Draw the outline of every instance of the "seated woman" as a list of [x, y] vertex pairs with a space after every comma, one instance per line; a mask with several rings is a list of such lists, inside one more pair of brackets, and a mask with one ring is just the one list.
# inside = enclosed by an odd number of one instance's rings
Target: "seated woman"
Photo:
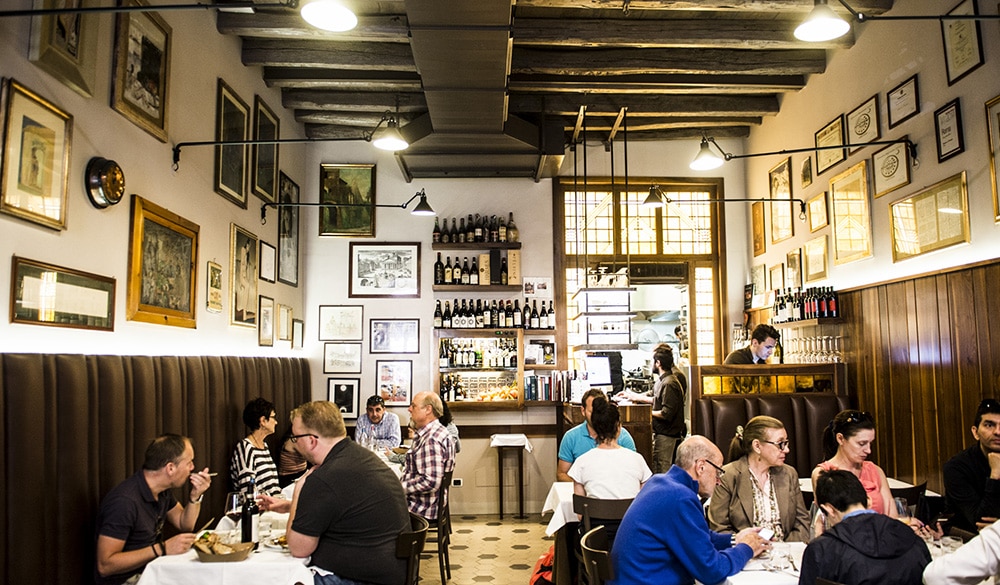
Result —
[[456, 454], [460, 452], [461, 446], [458, 427], [454, 424], [453, 416], [446, 401], [442, 400], [443, 410], [443, 415], [439, 418], [439, 422], [444, 426], [451, 436], [455, 447], [455, 452]]
[[273, 435], [277, 422], [274, 404], [260, 397], [248, 403], [243, 412], [243, 422], [250, 429], [250, 433], [237, 444], [232, 456], [230, 466], [230, 477], [233, 489], [251, 496], [255, 488], [258, 494], [278, 495], [281, 490], [278, 479], [278, 471], [265, 440], [266, 436]]
[[897, 516], [892, 496], [885, 473], [879, 466], [867, 460], [871, 453], [871, 447], [875, 440], [875, 427], [873, 419], [869, 413], [856, 410], [846, 410], [837, 414], [824, 431], [823, 440], [824, 450], [827, 460], [820, 464], [814, 469], [811, 477], [814, 491], [817, 479], [821, 471], [839, 469], [848, 470], [858, 477], [870, 499], [870, 509], [892, 517]]
[[712, 496], [708, 512], [709, 523], [712, 530], [724, 533], [736, 533], [748, 527], [768, 528], [774, 531], [772, 540], [805, 542], [809, 541], [809, 516], [801, 494], [796, 469], [783, 463], [789, 451], [787, 433], [781, 421], [769, 416], [756, 416], [743, 427], [739, 427], [730, 445], [728, 464], [723, 467], [725, 473]]

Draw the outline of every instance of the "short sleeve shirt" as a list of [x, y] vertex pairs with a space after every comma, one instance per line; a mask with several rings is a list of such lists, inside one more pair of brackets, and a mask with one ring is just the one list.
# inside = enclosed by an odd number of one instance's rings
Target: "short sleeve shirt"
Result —
[[[585, 421], [565, 433], [561, 442], [558, 454], [558, 459], [573, 464], [578, 457], [596, 447], [596, 440], [590, 436]], [[634, 440], [626, 429], [622, 428], [618, 438], [618, 445], [636, 452]]]

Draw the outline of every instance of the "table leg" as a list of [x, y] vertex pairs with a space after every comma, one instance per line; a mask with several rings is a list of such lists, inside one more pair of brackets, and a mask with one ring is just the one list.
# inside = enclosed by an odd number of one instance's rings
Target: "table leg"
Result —
[[498, 483], [499, 517], [502, 521], [504, 515], [503, 510], [504, 505], [503, 490], [504, 485], [503, 474], [503, 459], [504, 447], [497, 447], [498, 463]]
[[525, 519], [524, 508], [524, 494], [523, 471], [523, 449], [519, 448], [517, 451], [518, 469], [518, 519]]

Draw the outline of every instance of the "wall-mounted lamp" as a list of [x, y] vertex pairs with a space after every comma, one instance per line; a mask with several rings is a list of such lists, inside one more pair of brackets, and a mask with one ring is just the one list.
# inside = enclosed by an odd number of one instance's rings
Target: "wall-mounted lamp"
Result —
[[261, 207], [261, 224], [266, 225], [267, 208], [272, 207], [277, 208], [288, 207], [358, 207], [395, 208], [406, 209], [409, 204], [419, 197], [419, 201], [411, 211], [411, 215], [418, 216], [433, 216], [437, 215], [428, 203], [426, 194], [424, 188], [417, 192], [405, 202], [401, 204], [376, 204], [372, 205], [353, 203], [317, 202], [270, 202], [264, 203]]
[[[849, 146], [860, 147], [882, 145], [890, 145], [902, 143], [907, 146], [914, 167], [919, 165], [917, 158], [917, 149], [916, 144], [907, 138], [884, 141], [873, 141], [855, 145], [839, 145], [817, 146], [760, 153], [734, 154], [724, 151], [712, 137], [703, 136], [699, 151], [690, 164], [691, 170], [709, 170], [720, 167], [724, 162], [736, 159], [817, 151], [822, 150], [845, 149]], [[712, 151], [711, 146], [714, 146], [718, 153]]]
[[[834, 12], [828, 5], [828, 0], [814, 0], [814, 7], [807, 17], [794, 31], [794, 35], [797, 39], [808, 42], [823, 42], [841, 37], [850, 30], [850, 23]], [[849, 12], [852, 19], [861, 22], [880, 20], [935, 20], [939, 21], [952, 20], [995, 20], [1000, 19], [1000, 15], [958, 14], [950, 15], [903, 15], [899, 16], [885, 15], [867, 15], [851, 8], [845, 0], [838, 0], [841, 5]]]
[[[408, 148], [409, 144], [399, 131], [397, 119], [390, 111], [386, 111], [380, 120], [372, 130], [364, 135], [365, 140], [371, 142], [377, 148], [388, 151], [393, 152]], [[379, 129], [384, 121], [387, 127]], [[374, 136], [378, 133], [378, 137]]]
[[672, 203], [700, 204], [705, 203], [751, 202], [765, 201], [791, 203], [792, 202], [797, 202], [800, 208], [799, 219], [804, 221], [807, 218], [806, 213], [806, 203], [803, 199], [795, 198], [782, 199], [780, 198], [755, 198], [757, 199], [746, 198], [699, 199], [675, 200], [666, 196], [657, 184], [652, 184], [649, 190], [649, 194], [642, 204], [645, 207], [665, 207]]

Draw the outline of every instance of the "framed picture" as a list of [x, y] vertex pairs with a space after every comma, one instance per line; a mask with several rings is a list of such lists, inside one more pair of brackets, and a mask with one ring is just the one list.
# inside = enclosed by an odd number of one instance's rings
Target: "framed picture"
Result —
[[812, 184], [813, 178], [812, 157], [808, 154], [802, 162], [800, 168], [800, 182], [802, 189]]
[[254, 234], [235, 224], [231, 224], [230, 274], [231, 304], [231, 324], [241, 326], [256, 327], [257, 293], [258, 239]]
[[770, 283], [770, 289], [775, 290], [779, 290], [785, 288], [785, 273], [783, 264], [779, 263], [769, 269]]
[[[837, 117], [814, 134], [816, 148], [823, 147], [834, 147], [844, 145], [843, 130], [843, 115]], [[821, 174], [838, 163], [846, 159], [846, 153], [845, 149], [831, 148], [816, 151], [816, 160], [817, 174]]]
[[828, 216], [827, 193], [823, 192], [809, 199], [807, 203], [810, 231], [815, 232], [827, 226], [828, 224]]
[[258, 344], [261, 346], [273, 346], [274, 340], [275, 306], [274, 299], [260, 294], [258, 309]]
[[830, 182], [830, 192], [832, 200], [833, 218], [834, 255], [835, 263], [839, 265], [871, 256], [871, 219], [867, 172], [867, 161], [863, 160], [835, 177]]
[[753, 254], [755, 257], [764, 253], [766, 249], [766, 242], [764, 234], [764, 201], [752, 202], [752, 226]]
[[24, 258], [13, 255], [11, 274], [10, 322], [27, 324], [109, 331], [114, 331], [116, 279], [110, 278]]
[[277, 304], [277, 338], [280, 340], [292, 340], [292, 321], [293, 311], [291, 306], [283, 304]]
[[770, 199], [788, 199], [788, 202], [770, 201], [771, 229], [771, 244], [777, 243], [793, 236], [793, 224], [792, 220], [793, 214], [791, 198], [791, 158], [789, 157], [769, 170]]
[[[118, 13], [114, 52], [114, 71], [111, 95], [111, 105], [113, 109], [162, 142], [167, 142], [167, 113], [169, 109], [169, 71], [172, 30], [157, 12], [134, 12]], [[143, 6], [149, 4], [144, 0], [123, 0], [122, 6]]]
[[[279, 148], [278, 144], [256, 144], [251, 146], [251, 188], [254, 194], [265, 201], [274, 202], [278, 183], [278, 174]], [[255, 94], [253, 120], [252, 140], [278, 140], [280, 136], [280, 120], [261, 98]]]
[[744, 287], [744, 305], [743, 307], [745, 311], [751, 309], [753, 305], [754, 284], [746, 284]]
[[354, 298], [407, 297], [420, 298], [420, 242], [410, 242], [366, 244], [351, 242], [349, 248], [349, 297]]
[[128, 256], [127, 319], [190, 328], [196, 328], [196, 284], [199, 229], [198, 225], [136, 195], [132, 195], [131, 211], [130, 243]]
[[881, 136], [880, 131], [878, 94], [877, 93], [849, 113], [846, 121], [848, 143], [851, 147], [849, 152], [854, 153], [867, 143], [878, 140]]
[[552, 281], [551, 277], [534, 277], [526, 276], [522, 278], [522, 292], [525, 297], [541, 299], [551, 299], [553, 295], [552, 290]]
[[[298, 280], [299, 230], [299, 211], [296, 206], [278, 207], [278, 281], [297, 288]], [[299, 186], [282, 172], [279, 175], [278, 191], [279, 203], [299, 203]]]
[[[240, 207], [246, 208], [247, 147], [243, 145], [215, 146], [214, 187], [216, 192], [222, 195]], [[217, 83], [216, 120], [215, 141], [246, 141], [249, 136], [249, 109], [246, 103], [220, 78]]]
[[3, 151], [0, 157], [0, 170], [2, 170], [0, 211], [52, 229], [65, 230], [69, 164], [73, 117], [11, 78], [3, 79], [1, 100], [3, 104]]
[[419, 353], [419, 319], [370, 319], [370, 353]]
[[[974, 20], [956, 20], [940, 19], [948, 84], [952, 85], [984, 63], [984, 56], [980, 31], [979, 22]], [[978, 14], [976, 0], [963, 0], [946, 14], [951, 15], [973, 15]]]
[[383, 399], [387, 406], [408, 406], [411, 400], [412, 388], [412, 361], [408, 360], [390, 361], [376, 360], [376, 388], [378, 393]]
[[328, 401], [334, 403], [339, 407], [342, 417], [346, 420], [358, 419], [360, 409], [360, 378], [328, 378]]
[[274, 283], [276, 275], [276, 248], [260, 239], [259, 278], [265, 282]]
[[970, 241], [966, 175], [964, 171], [936, 184], [918, 193], [893, 202], [889, 207], [892, 224], [893, 262], [898, 261]]
[[363, 335], [363, 305], [320, 305], [319, 310], [319, 341], [344, 341], [361, 340]]
[[[93, 97], [96, 78], [96, 66], [98, 23], [99, 16], [92, 14], [63, 14], [32, 17], [29, 50], [29, 60], [64, 84], [85, 97]], [[35, 4], [35, 8], [48, 9], [61, 8], [68, 5], [79, 5], [79, 2], [67, 2], [63, 0], [44, 0]]]
[[874, 154], [872, 161], [874, 192], [875, 199], [910, 183], [910, 164], [909, 150], [905, 142], [899, 142], [885, 147]]
[[336, 207], [321, 207], [319, 215], [319, 236], [328, 236], [375, 237], [375, 164], [322, 164], [320, 171], [320, 203], [346, 204], [350, 206]]
[[808, 241], [803, 245], [803, 273], [805, 282], [809, 283], [825, 279], [827, 276], [827, 236], [823, 235]]
[[987, 124], [989, 140], [989, 156], [995, 216], [995, 221], [1000, 221], [1000, 185], [1000, 150], [1000, 95], [989, 100], [985, 105], [987, 118]]
[[[755, 298], [763, 294], [767, 288], [766, 283], [766, 272], [764, 264], [756, 264], [751, 269], [751, 283], [753, 287], [753, 294]], [[754, 306], [759, 306], [759, 302], [753, 302]]]
[[920, 112], [918, 75], [915, 74], [898, 85], [887, 93], [887, 102], [888, 124], [890, 129], [895, 127], [916, 115]]
[[789, 288], [801, 288], [803, 285], [801, 267], [801, 248], [797, 248], [786, 254], [785, 286]]
[[222, 266], [210, 260], [207, 264], [207, 293], [206, 297], [207, 301], [207, 311], [214, 313], [221, 313], [223, 309], [223, 273]]
[[938, 162], [940, 163], [962, 153], [965, 149], [959, 98], [955, 98], [934, 112]]
[[362, 344], [359, 342], [355, 343], [324, 343], [324, 373], [361, 373]]
[[291, 345], [292, 349], [302, 349], [304, 346], [304, 321], [297, 319], [292, 319], [292, 332]]

